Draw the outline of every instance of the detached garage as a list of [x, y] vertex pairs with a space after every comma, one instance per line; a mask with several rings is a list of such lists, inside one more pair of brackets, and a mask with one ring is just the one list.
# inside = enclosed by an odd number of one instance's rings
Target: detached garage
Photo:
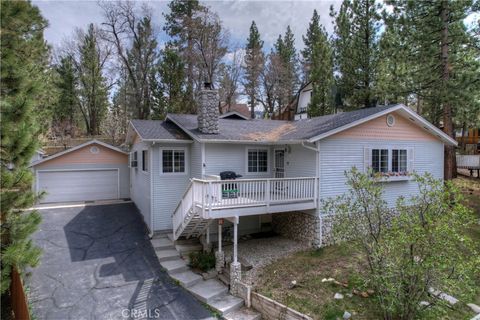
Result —
[[129, 198], [129, 180], [128, 153], [118, 148], [96, 140], [93, 140], [83, 144], [35, 162], [31, 165], [35, 173], [36, 180], [34, 187], [37, 192], [46, 192], [40, 203], [80, 201], [111, 200]]

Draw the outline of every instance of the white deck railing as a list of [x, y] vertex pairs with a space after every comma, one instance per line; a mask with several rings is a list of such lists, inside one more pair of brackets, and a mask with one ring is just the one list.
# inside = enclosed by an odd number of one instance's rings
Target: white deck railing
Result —
[[192, 217], [192, 212], [196, 213], [204, 219], [208, 219], [212, 218], [212, 211], [219, 210], [260, 206], [272, 206], [298, 202], [313, 201], [317, 200], [318, 190], [317, 178], [313, 177], [300, 177], [298, 178], [245, 179], [231, 180], [216, 180], [192, 179], [182, 199], [173, 214], [173, 226], [175, 233], [184, 228]]
[[480, 168], [480, 155], [457, 155], [457, 167], [459, 168], [472, 169], [476, 169]]

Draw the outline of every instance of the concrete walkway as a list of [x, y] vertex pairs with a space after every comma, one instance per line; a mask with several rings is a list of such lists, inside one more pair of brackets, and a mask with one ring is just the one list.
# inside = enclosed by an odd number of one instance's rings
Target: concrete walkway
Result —
[[176, 284], [162, 269], [149, 239], [141, 217], [132, 203], [124, 204], [48, 209], [40, 210], [43, 220], [39, 230], [34, 236], [34, 242], [43, 249], [40, 265], [32, 270], [26, 284], [30, 290], [29, 298], [35, 319], [56, 319], [60, 320], [75, 319], [207, 319], [213, 318], [211, 312], [185, 290]]

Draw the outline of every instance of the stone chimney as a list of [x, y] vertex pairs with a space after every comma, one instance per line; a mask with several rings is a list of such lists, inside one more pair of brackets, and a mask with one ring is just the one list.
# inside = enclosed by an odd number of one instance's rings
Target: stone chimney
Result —
[[206, 82], [204, 88], [200, 91], [198, 101], [198, 128], [202, 133], [209, 134], [219, 134], [219, 96], [218, 91], [211, 88], [211, 84]]

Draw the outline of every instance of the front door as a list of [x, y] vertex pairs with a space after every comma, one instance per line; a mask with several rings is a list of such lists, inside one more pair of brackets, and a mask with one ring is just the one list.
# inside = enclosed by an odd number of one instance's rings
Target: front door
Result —
[[278, 178], [284, 178], [285, 176], [285, 150], [283, 149], [275, 149], [274, 152], [274, 167], [275, 173], [274, 171], [275, 176], [273, 177]]

